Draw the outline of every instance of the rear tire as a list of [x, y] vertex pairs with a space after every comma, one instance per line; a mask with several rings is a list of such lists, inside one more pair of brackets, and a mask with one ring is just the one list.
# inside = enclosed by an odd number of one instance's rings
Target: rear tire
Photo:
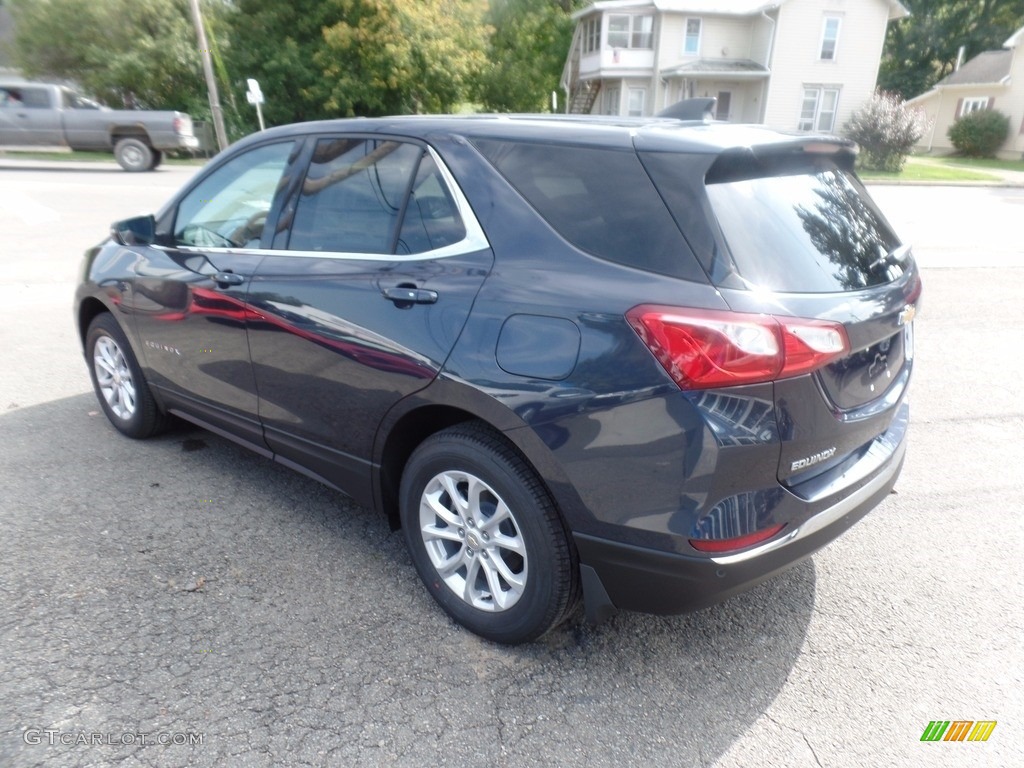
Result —
[[160, 166], [162, 162], [164, 157], [164, 153], [160, 150], [152, 149], [153, 158], [149, 166], [149, 170], [154, 170]]
[[85, 349], [94, 390], [105, 414], [113, 426], [128, 437], [141, 439], [153, 436], [165, 428], [169, 418], [161, 412], [145, 380], [140, 367], [120, 326], [108, 312], [94, 318], [87, 331]]
[[502, 437], [480, 423], [470, 423], [449, 428], [430, 437], [414, 451], [403, 472], [400, 490], [400, 510], [406, 543], [421, 578], [436, 601], [457, 622], [485, 639], [511, 645], [535, 640], [562, 622], [572, 612], [579, 598], [578, 566], [575, 552], [553, 501], [537, 474]]
[[150, 170], [153, 162], [153, 151], [143, 140], [136, 138], [122, 138], [116, 142], [114, 149], [114, 156], [120, 166], [125, 170], [131, 172], [140, 172]]

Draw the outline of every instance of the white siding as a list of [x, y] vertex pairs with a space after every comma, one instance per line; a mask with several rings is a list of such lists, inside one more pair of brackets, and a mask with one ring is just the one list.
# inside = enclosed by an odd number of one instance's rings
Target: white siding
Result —
[[[751, 40], [752, 30], [750, 17], [725, 17], [703, 16], [700, 49], [698, 56], [705, 59], [725, 58], [730, 59], [742, 59], [751, 58]], [[661, 37], [661, 49], [659, 57], [659, 68], [668, 68], [694, 60], [694, 56], [684, 54], [685, 31], [686, 19], [691, 17], [684, 14], [665, 14], [663, 17], [664, 31]]]
[[1003, 98], [998, 97], [994, 107], [1010, 117], [1010, 136], [1000, 155], [1005, 159], [1019, 159], [1024, 149], [1024, 35], [1021, 39], [1014, 51], [1010, 72], [1010, 87]]
[[[875, 87], [888, 19], [888, 3], [883, 0], [790, 0], [780, 6], [772, 66], [772, 74], [764, 123], [775, 128], [793, 131], [797, 128], [805, 87], [840, 87], [840, 94], [834, 131], [839, 133], [854, 111], [862, 106], [871, 96]], [[834, 61], [824, 61], [819, 58], [823, 20], [826, 15], [842, 16], [838, 47]]]

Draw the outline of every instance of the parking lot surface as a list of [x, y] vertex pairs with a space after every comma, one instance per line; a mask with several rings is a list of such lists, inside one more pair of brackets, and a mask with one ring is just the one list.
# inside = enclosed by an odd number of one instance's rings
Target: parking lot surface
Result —
[[[1024, 371], [1024, 246], [1019, 235], [1024, 189], [879, 187], [872, 192], [924, 267], [925, 295], [917, 323], [910, 454], [896, 493], [851, 531], [812, 559], [751, 592], [699, 613], [669, 618], [623, 613], [597, 628], [576, 619], [536, 644], [512, 649], [491, 645], [456, 627], [432, 603], [387, 522], [330, 490], [203, 431], [183, 427], [143, 444], [122, 438], [106, 423], [95, 401], [72, 323], [71, 300], [80, 252], [103, 236], [111, 220], [156, 209], [195, 169], [173, 168], [135, 176], [104, 165], [80, 167], [0, 161], [0, 597], [0, 766], [275, 766], [279, 765], [414, 766], [1006, 766], [1024, 764], [1024, 408], [1020, 395]], [[933, 720], [997, 721], [986, 742], [921, 742], [922, 731]]]

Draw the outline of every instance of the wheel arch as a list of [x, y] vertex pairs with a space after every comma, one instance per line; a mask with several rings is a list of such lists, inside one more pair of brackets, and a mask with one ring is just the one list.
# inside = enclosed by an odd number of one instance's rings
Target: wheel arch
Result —
[[581, 519], [586, 513], [583, 503], [552, 453], [534, 430], [512, 411], [480, 390], [451, 380], [436, 380], [432, 386], [398, 403], [384, 420], [375, 440], [373, 490], [377, 507], [384, 512], [393, 530], [400, 528], [399, 501], [399, 486], [405, 465], [416, 448], [432, 435], [454, 425], [470, 421], [481, 422], [509, 443], [538, 476], [553, 500], [568, 531], [573, 528], [571, 521]]
[[151, 148], [153, 147], [148, 131], [141, 125], [119, 125], [111, 128], [110, 137], [111, 147], [115, 147], [120, 140], [130, 138], [137, 139], [141, 141]]
[[80, 342], [84, 351], [87, 331], [90, 325], [97, 316], [104, 313], [112, 313], [110, 308], [100, 300], [93, 296], [88, 296], [80, 302], [77, 312], [77, 322]]

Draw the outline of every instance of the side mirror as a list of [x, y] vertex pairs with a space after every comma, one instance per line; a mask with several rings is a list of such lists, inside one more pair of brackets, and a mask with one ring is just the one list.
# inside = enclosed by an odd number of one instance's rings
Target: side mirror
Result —
[[153, 215], [145, 215], [127, 219], [113, 223], [111, 227], [111, 234], [117, 243], [128, 246], [152, 244], [156, 238], [156, 223]]

